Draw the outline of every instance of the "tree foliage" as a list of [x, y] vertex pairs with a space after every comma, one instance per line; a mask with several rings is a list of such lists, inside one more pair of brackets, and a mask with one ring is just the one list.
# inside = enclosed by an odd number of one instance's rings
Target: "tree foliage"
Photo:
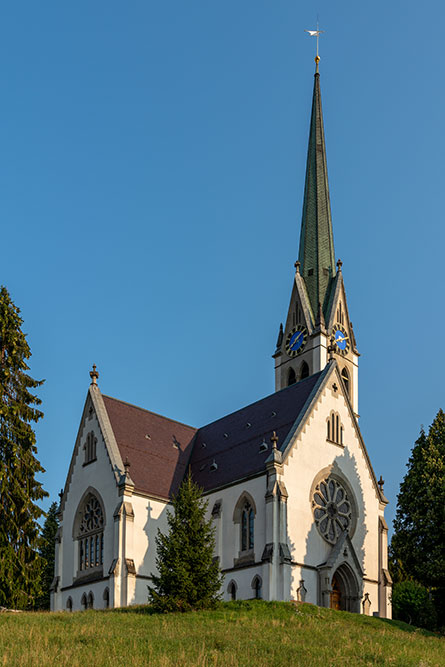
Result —
[[393, 618], [423, 628], [434, 629], [436, 625], [436, 611], [433, 603], [426, 588], [417, 582], [408, 580], [399, 582], [394, 585], [392, 595], [392, 604]]
[[43, 568], [41, 580], [41, 592], [38, 601], [37, 606], [42, 609], [50, 609], [50, 591], [51, 585], [54, 579], [55, 565], [55, 548], [56, 536], [59, 525], [58, 518], [58, 506], [57, 502], [53, 502], [48, 510], [41, 535], [42, 541], [39, 552], [43, 562]]
[[[391, 569], [396, 582], [411, 579], [426, 587], [437, 600], [441, 597], [439, 591], [445, 592], [445, 413], [440, 409], [427, 434], [422, 429], [413, 449], [407, 465], [408, 471], [400, 486], [393, 537], [391, 543]], [[439, 622], [444, 622], [442, 609], [442, 619], [439, 613]]]
[[156, 538], [158, 575], [152, 575], [153, 587], [149, 587], [149, 599], [158, 611], [186, 611], [192, 609], [200, 609], [213, 606], [219, 598], [219, 591], [222, 579], [218, 564], [214, 557], [215, 537], [211, 520], [206, 520], [205, 515], [208, 504], [202, 498], [202, 489], [194, 483], [189, 473], [181, 485], [177, 494], [172, 500], [174, 512], [166, 511], [169, 530], [168, 534], [164, 534], [159, 530]]
[[21, 326], [23, 321], [19, 315], [20, 311], [13, 303], [5, 287], [0, 287], [0, 604], [8, 607], [25, 608], [33, 605], [38, 594], [40, 573], [42, 564], [38, 553], [40, 528], [37, 521], [43, 512], [35, 503], [47, 495], [42, 486], [36, 479], [36, 475], [44, 471], [36, 457], [36, 439], [31, 423], [39, 420], [44, 415], [37, 407], [42, 401], [31, 391], [43, 384], [27, 375], [29, 368], [26, 361], [32, 355]]

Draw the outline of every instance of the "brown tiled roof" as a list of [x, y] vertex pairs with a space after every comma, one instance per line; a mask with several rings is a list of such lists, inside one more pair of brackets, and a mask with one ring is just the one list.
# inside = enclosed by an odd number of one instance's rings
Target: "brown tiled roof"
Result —
[[129, 472], [137, 490], [157, 496], [168, 498], [177, 491], [184, 476], [191, 452], [191, 444], [197, 429], [172, 420], [157, 414], [107, 396], [102, 396], [123, 461], [127, 458], [131, 464]]
[[[275, 430], [278, 437], [278, 448], [283, 446], [288, 435], [299, 417], [321, 374], [317, 373], [302, 381], [273, 394], [199, 429], [191, 427], [110, 397], [102, 396], [122, 458], [128, 458], [131, 465], [129, 472], [137, 490], [167, 499], [176, 492], [190, 463], [194, 480], [207, 491], [264, 471], [266, 459], [272, 454], [270, 438]], [[267, 450], [259, 451], [263, 439], [267, 444]]]
[[[265, 463], [271, 452], [271, 437], [274, 430], [279, 438], [277, 446], [281, 448], [322, 373], [317, 373], [302, 381], [275, 393], [210, 424], [199, 429], [195, 439], [190, 463], [194, 480], [206, 491], [264, 471]], [[266, 451], [260, 451], [260, 446], [264, 439], [268, 447]], [[213, 461], [218, 466], [212, 470]]]

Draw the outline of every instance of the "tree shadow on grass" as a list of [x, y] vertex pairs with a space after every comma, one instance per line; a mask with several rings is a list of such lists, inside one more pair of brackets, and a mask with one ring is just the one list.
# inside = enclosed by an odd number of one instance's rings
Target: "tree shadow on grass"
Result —
[[422, 628], [417, 627], [409, 624], [403, 621], [391, 619], [379, 618], [374, 618], [378, 622], [385, 623], [405, 632], [418, 634], [424, 636], [440, 638], [444, 638], [444, 635], [437, 632], [435, 632]]

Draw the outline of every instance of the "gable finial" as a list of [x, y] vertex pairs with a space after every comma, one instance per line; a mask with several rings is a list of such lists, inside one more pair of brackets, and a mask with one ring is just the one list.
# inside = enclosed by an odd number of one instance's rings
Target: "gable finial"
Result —
[[92, 385], [97, 385], [97, 380], [99, 377], [99, 373], [96, 369], [96, 365], [94, 364], [93, 363], [92, 370], [91, 372], [90, 370], [91, 384]]
[[300, 274], [300, 270], [301, 262], [298, 260], [297, 260], [294, 265], [296, 270], [296, 273], [299, 274]]
[[342, 265], [343, 263], [340, 258], [339, 260], [338, 258], [337, 263], [337, 268], [340, 273], [342, 270]]
[[382, 475], [380, 475], [380, 478], [377, 483], [378, 483], [379, 488], [381, 493], [383, 493], [383, 487], [385, 482], [382, 477]]

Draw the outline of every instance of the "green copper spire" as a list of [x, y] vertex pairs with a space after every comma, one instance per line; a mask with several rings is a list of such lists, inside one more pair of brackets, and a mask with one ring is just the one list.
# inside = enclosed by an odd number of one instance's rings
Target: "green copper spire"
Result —
[[319, 59], [317, 55], [313, 96], [307, 162], [302, 221], [299, 254], [299, 260], [301, 264], [301, 273], [305, 282], [314, 317], [318, 315], [320, 302], [326, 317], [331, 283], [336, 273], [329, 191], [324, 133], [318, 65]]

